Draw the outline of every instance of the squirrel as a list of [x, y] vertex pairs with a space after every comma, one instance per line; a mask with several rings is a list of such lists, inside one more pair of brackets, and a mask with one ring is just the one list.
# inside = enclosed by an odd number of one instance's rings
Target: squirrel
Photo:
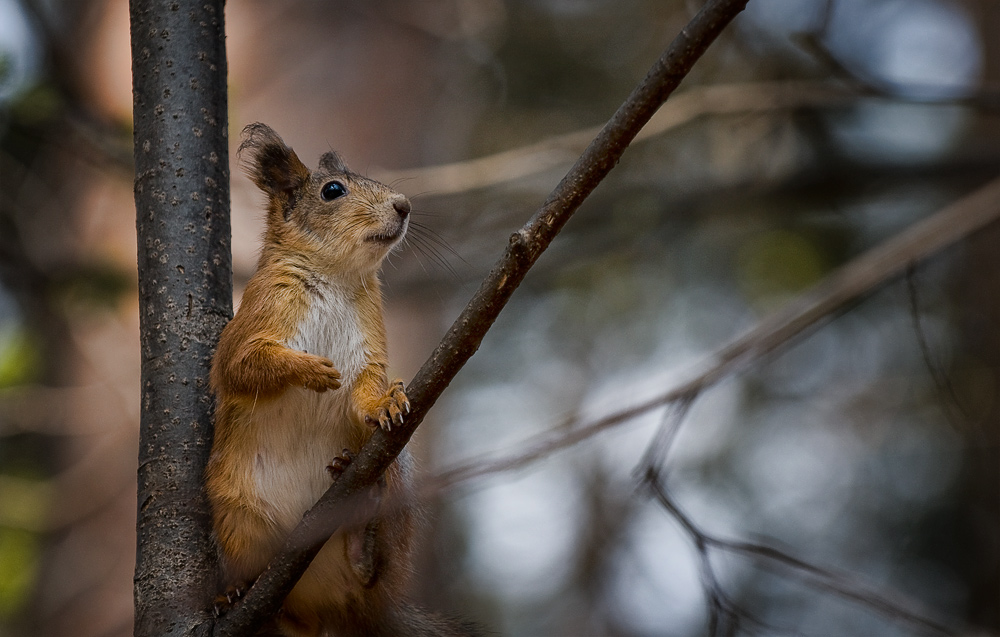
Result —
[[[247, 284], [239, 311], [223, 330], [211, 366], [210, 383], [217, 400], [214, 441], [204, 479], [226, 587], [237, 591], [255, 581], [304, 513], [323, 494], [375, 428], [401, 424], [410, 408], [402, 381], [389, 382], [379, 272], [383, 259], [398, 245], [407, 231], [411, 206], [406, 197], [384, 185], [350, 171], [336, 152], [325, 153], [311, 172], [271, 128], [258, 122], [245, 127], [239, 153], [250, 178], [267, 196], [266, 229], [257, 269]], [[427, 612], [405, 601], [417, 515], [412, 492], [412, 463], [405, 449], [374, 488], [360, 523], [338, 530], [324, 545], [263, 633], [293, 637], [380, 635], [459, 636], [477, 632], [450, 620]]]

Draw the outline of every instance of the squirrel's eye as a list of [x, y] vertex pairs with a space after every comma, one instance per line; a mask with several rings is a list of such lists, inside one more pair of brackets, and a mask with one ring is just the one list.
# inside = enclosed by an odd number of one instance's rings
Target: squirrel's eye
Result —
[[323, 186], [321, 192], [321, 196], [324, 201], [330, 201], [347, 194], [347, 190], [343, 184], [337, 181], [331, 181]]

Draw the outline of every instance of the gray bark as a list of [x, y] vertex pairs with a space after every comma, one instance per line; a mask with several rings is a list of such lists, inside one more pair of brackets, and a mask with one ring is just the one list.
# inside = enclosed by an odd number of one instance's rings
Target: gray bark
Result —
[[135, 187], [137, 221], [142, 371], [142, 400], [138, 479], [137, 550], [134, 589], [135, 593], [135, 636], [204, 634], [211, 630], [211, 602], [216, 590], [216, 572], [207, 503], [202, 490], [202, 475], [212, 441], [212, 402], [207, 382], [212, 352], [223, 327], [232, 314], [227, 97], [223, 0], [164, 2], [130, 0], [133, 68]]

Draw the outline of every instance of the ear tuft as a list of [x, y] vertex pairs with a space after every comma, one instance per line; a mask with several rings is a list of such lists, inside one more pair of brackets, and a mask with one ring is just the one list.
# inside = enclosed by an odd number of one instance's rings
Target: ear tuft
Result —
[[319, 163], [320, 167], [331, 173], [346, 173], [350, 172], [348, 167], [339, 154], [334, 151], [329, 151], [321, 156]]
[[271, 197], [280, 197], [287, 202], [293, 202], [295, 190], [306, 183], [310, 174], [291, 148], [287, 146], [274, 130], [262, 123], [253, 123], [243, 129], [243, 141], [239, 147], [238, 154], [251, 180], [267, 194]]

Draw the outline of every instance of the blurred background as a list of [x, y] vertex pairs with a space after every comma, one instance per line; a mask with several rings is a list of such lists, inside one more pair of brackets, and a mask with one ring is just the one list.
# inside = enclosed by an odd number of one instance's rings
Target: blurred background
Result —
[[[728, 85], [724, 102], [688, 100], [684, 116], [635, 143], [538, 264], [412, 443], [426, 477], [478, 457], [517, 451], [533, 435], [624, 409], [673, 386], [710, 353], [852, 258], [996, 176], [1000, 167], [1000, 4], [992, 0], [754, 0], [697, 65], [676, 96]], [[1000, 231], [994, 226], [933, 258], [788, 347], [698, 397], [659, 469], [669, 482], [669, 501], [708, 535], [769, 545], [839, 575], [848, 590], [877, 592], [962, 635], [1000, 635]], [[127, 0], [0, 0], [0, 636], [118, 637], [131, 634], [139, 364], [131, 137], [131, 90]], [[702, 3], [694, 0], [344, 0], [244, 0], [227, 4], [231, 154], [245, 124], [260, 120], [274, 127], [309, 165], [332, 147], [357, 171], [391, 182], [413, 200], [415, 228], [384, 272], [393, 374], [410, 379], [482, 279], [514, 230], [536, 210], [582, 148], [573, 133], [602, 124]], [[414, 596], [434, 608], [476, 619], [502, 635], [916, 635], [934, 631], [810, 585], [758, 555], [698, 550], [688, 529], [635, 478], [643, 454], [664, 415], [654, 412], [521, 469], [455, 485], [430, 501]], [[253, 270], [262, 223], [261, 198], [231, 158], [236, 297]]]

